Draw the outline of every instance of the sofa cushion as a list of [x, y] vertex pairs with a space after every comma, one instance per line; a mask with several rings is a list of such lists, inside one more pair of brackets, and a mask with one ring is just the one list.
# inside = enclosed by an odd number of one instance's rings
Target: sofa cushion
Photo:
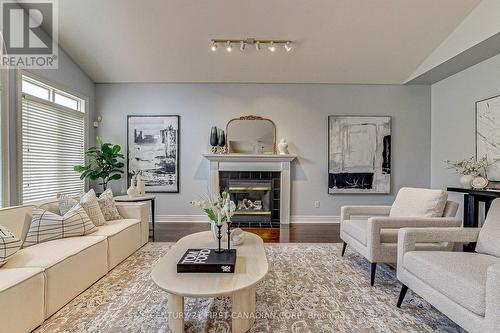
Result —
[[55, 240], [34, 245], [27, 248], [24, 248], [17, 252], [3, 267], [4, 268], [35, 267], [46, 269], [62, 261], [68, 257], [75, 255], [89, 247], [106, 239], [104, 236], [91, 236], [75, 237]]
[[477, 242], [476, 248], [476, 252], [493, 255], [500, 258], [500, 199], [496, 199], [492, 201], [492, 202], [485, 221], [480, 231]]
[[78, 201], [74, 199], [70, 196], [65, 194], [57, 194], [57, 198], [59, 211], [62, 216], [66, 214], [69, 210], [79, 203]]
[[0, 273], [0, 332], [19, 333], [30, 332], [42, 323], [44, 319], [44, 290], [45, 280], [43, 270], [39, 268], [17, 268], [9, 269], [1, 268]]
[[7, 228], [11, 232], [19, 239], [24, 240], [29, 229], [31, 223], [32, 217], [32, 211], [37, 206], [31, 205], [23, 205], [25, 206], [20, 206], [4, 208], [0, 209], [0, 217], [1, 225]]
[[22, 245], [22, 241], [6, 228], [0, 225], [0, 267], [6, 263], [9, 259], [12, 256], [20, 249]]
[[78, 204], [69, 210], [64, 216], [60, 216], [54, 213], [38, 208], [33, 209], [31, 225], [23, 245], [23, 247], [28, 247], [40, 243], [63, 238], [87, 235], [95, 231], [96, 229], [95, 225], [91, 222], [85, 211], [80, 204]]
[[485, 303], [486, 273], [489, 266], [495, 264], [500, 264], [500, 258], [492, 256], [474, 253], [456, 252], [422, 251], [413, 251], [405, 254], [403, 260], [405, 269], [437, 291], [441, 293], [458, 304], [481, 316], [485, 316]]
[[[368, 224], [368, 220], [345, 220], [342, 224], [342, 230], [366, 246], [367, 232]], [[398, 235], [398, 229], [392, 229], [382, 228], [380, 234], [380, 243], [397, 243]]]
[[106, 223], [106, 220], [102, 214], [101, 209], [98, 202], [93, 189], [84, 194], [80, 199], [80, 203], [92, 222], [97, 227]]
[[432, 189], [412, 188], [401, 188], [398, 193], [394, 202], [391, 208], [390, 215], [392, 217], [442, 217], [447, 200], [448, 195], [446, 191]]
[[106, 221], [117, 220], [121, 219], [121, 217], [116, 207], [113, 195], [111, 189], [108, 189], [105, 191], [99, 196], [98, 201], [101, 210], [104, 217]]
[[[119, 220], [115, 220], [106, 222], [106, 224], [101, 226], [97, 227], [97, 231], [92, 235], [100, 236], [104, 236], [108, 237], [117, 234], [125, 229], [137, 224], [140, 224], [140, 221], [135, 219], [121, 219]], [[140, 238], [140, 235], [137, 236]]]

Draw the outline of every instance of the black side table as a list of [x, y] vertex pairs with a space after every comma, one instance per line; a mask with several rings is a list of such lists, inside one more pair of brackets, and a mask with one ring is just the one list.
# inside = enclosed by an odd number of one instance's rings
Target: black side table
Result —
[[149, 238], [152, 238], [153, 243], [155, 240], [155, 203], [156, 195], [147, 194], [143, 196], [131, 197], [130, 197], [126, 195], [118, 196], [114, 197], [115, 201], [120, 202], [150, 202], [151, 211], [151, 215], [152, 229], [149, 229], [150, 234]]

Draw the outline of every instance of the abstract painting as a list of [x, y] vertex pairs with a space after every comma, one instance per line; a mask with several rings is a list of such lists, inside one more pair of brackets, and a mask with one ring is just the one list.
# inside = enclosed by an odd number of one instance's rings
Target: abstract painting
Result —
[[476, 159], [479, 159], [485, 156], [492, 165], [488, 168], [487, 177], [490, 181], [500, 181], [500, 95], [499, 96], [476, 102]]
[[128, 148], [128, 185], [134, 173], [141, 171], [145, 184], [146, 192], [156, 193], [160, 192], [179, 193], [179, 116], [175, 115], [170, 115], [166, 116], [160, 115], [145, 116], [139, 115], [130, 115], [127, 122]]
[[387, 116], [329, 116], [328, 124], [329, 128], [328, 135], [329, 163], [328, 161], [329, 179], [328, 190], [330, 194], [375, 193], [390, 193], [391, 187], [391, 117]]

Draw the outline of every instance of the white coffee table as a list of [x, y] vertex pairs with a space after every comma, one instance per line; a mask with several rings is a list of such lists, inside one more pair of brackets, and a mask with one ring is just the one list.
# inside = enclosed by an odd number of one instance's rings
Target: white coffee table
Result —
[[253, 325], [255, 319], [256, 299], [256, 284], [268, 274], [268, 263], [262, 239], [254, 234], [245, 232], [245, 240], [243, 244], [236, 246], [237, 252], [235, 274], [221, 273], [177, 273], [176, 266], [178, 262], [188, 248], [216, 248], [216, 243], [210, 230], [189, 235], [178, 241], [154, 267], [151, 274], [153, 281], [162, 289], [168, 293], [168, 320], [169, 326], [173, 333], [179, 333], [184, 332], [184, 297], [205, 297], [232, 296], [232, 333], [247, 332]]

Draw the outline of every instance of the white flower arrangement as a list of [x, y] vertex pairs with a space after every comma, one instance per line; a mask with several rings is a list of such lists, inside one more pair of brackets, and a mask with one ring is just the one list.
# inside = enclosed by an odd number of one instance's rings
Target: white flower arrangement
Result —
[[221, 224], [225, 222], [229, 222], [231, 217], [233, 216], [236, 209], [235, 203], [230, 199], [230, 195], [224, 191], [221, 195], [215, 197], [208, 195], [206, 199], [198, 201], [194, 200], [190, 202], [192, 205], [200, 208], [207, 216], [211, 222], [217, 224]]
[[451, 161], [452, 160], [447, 160], [444, 162], [448, 165], [448, 169], [454, 169], [458, 174], [462, 175], [466, 175], [477, 176], [482, 175], [486, 176], [487, 168], [494, 163], [489, 162], [486, 156], [484, 156], [478, 160], [473, 157], [467, 159]]

